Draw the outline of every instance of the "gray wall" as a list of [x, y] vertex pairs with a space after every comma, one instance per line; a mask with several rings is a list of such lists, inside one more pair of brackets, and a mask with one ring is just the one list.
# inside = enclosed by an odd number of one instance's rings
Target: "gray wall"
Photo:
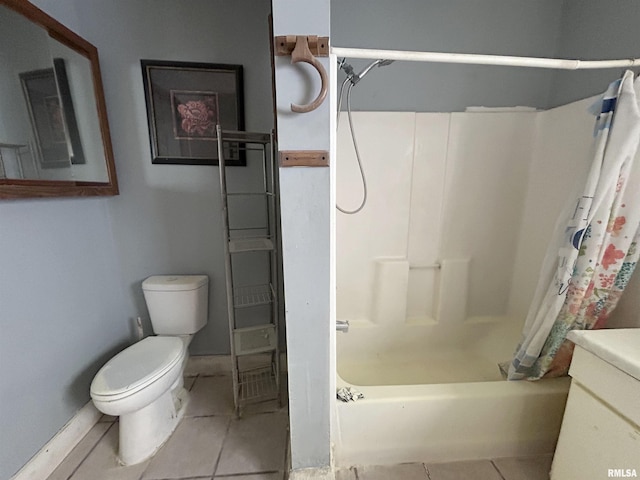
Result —
[[[558, 43], [557, 56], [564, 58], [579, 58], [589, 60], [635, 58], [640, 57], [640, 3], [636, 0], [609, 0], [605, 2], [598, 0], [564, 0], [561, 34]], [[556, 71], [549, 97], [549, 106], [557, 106], [603, 92], [611, 81], [621, 76], [622, 69], [591, 71]], [[636, 73], [640, 72], [640, 68], [635, 68]]]
[[[640, 4], [637, 0], [610, 0], [606, 2], [595, 0], [565, 0], [563, 10], [562, 33], [559, 42], [558, 55], [567, 58], [601, 59], [634, 58], [640, 57]], [[621, 75], [623, 69], [615, 70], [568, 72], [556, 72], [550, 96], [550, 106], [561, 105], [591, 95], [601, 93], [611, 81]], [[610, 328], [640, 327], [640, 269], [636, 269], [625, 293], [607, 325]], [[640, 68], [635, 68], [635, 73], [640, 72]]]
[[102, 363], [128, 343], [130, 336], [121, 278], [110, 224], [107, 199], [67, 199], [57, 200], [4, 201], [0, 203], [0, 331], [0, 377], [3, 383], [0, 392], [0, 479], [8, 479], [35, 453], [89, 400], [88, 389], [93, 376]]
[[[151, 333], [139, 283], [148, 275], [168, 273], [206, 273], [212, 281], [209, 325], [192, 342], [192, 354], [229, 353], [224, 286], [224, 271], [217, 167], [151, 165], [140, 58], [220, 63], [244, 64], [246, 128], [265, 132], [273, 128], [267, 15], [270, 9], [269, 2], [242, 0], [236, 2], [192, 0], [188, 4], [167, 0], [108, 1], [90, 0], [38, 0], [34, 3], [97, 46], [100, 56], [106, 99], [121, 195], [110, 199], [81, 199], [0, 201], [0, 329], [0, 369], [3, 386], [0, 392], [0, 479], [9, 478], [59, 430], [89, 398], [89, 386], [95, 372], [106, 360], [133, 340], [132, 320], [140, 314]], [[230, 183], [248, 185], [257, 178], [253, 168], [234, 168]]]
[[88, 389], [95, 372], [111, 356], [129, 343], [131, 331], [125, 306], [125, 298], [111, 224], [107, 199], [51, 199], [51, 200], [0, 201], [0, 332], [0, 380], [0, 479], [7, 479], [25, 463], [89, 400]]
[[[527, 56], [554, 56], [560, 32], [562, 15], [562, 2], [555, 0], [515, 1], [511, 0], [402, 0], [333, 0], [331, 7], [332, 46], [350, 47]], [[398, 62], [389, 66], [377, 68], [352, 90], [352, 110], [395, 111], [462, 111], [467, 106], [511, 106], [520, 105], [545, 108], [553, 75], [552, 71], [535, 69]], [[368, 60], [353, 60], [352, 64], [359, 72]], [[339, 81], [345, 78], [340, 72]]]
[[[235, 2], [192, 0], [187, 5], [170, 0], [100, 1], [73, 0], [76, 5], [82, 34], [99, 49], [121, 195], [109, 202], [116, 245], [123, 272], [122, 282], [126, 291], [126, 309], [131, 317], [142, 315], [147, 332], [151, 332], [140, 283], [149, 275], [164, 274], [204, 273], [210, 276], [209, 323], [195, 338], [190, 348], [191, 354], [224, 354], [230, 352], [226, 312], [221, 212], [218, 167], [207, 166], [151, 165], [140, 59], [171, 60], [235, 64], [244, 64], [246, 130], [270, 132], [273, 124], [273, 115], [267, 17], [270, 11], [270, 3], [245, 0]], [[250, 168], [232, 168], [229, 176], [231, 187], [241, 184], [248, 190], [260, 180], [260, 169]]]
[[[332, 5], [332, 44], [336, 46], [545, 57], [595, 59], [639, 57], [640, 39], [640, 3], [636, 0], [537, 0], [533, 1], [487, 0], [480, 2], [469, 0], [402, 0], [333, 0]], [[529, 68], [473, 66], [396, 62], [390, 66], [375, 69], [352, 90], [352, 110], [393, 111], [462, 111], [468, 106], [502, 107], [507, 106], [529, 106], [545, 109], [601, 93], [612, 80], [619, 76], [621, 70], [566, 72]], [[349, 60], [358, 72], [367, 64], [366, 60]], [[341, 71], [339, 81], [345, 78]]]

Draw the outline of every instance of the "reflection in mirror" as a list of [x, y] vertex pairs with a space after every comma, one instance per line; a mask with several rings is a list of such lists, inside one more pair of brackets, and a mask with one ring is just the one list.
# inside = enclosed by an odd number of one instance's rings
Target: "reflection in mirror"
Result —
[[109, 195], [118, 194], [96, 52], [94, 47], [24, 0], [0, 0], [0, 130], [0, 198], [37, 196], [86, 195]]

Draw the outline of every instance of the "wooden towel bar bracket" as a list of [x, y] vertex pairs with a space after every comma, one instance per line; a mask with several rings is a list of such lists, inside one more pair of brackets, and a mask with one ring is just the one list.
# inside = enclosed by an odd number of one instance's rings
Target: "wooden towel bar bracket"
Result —
[[279, 151], [279, 163], [280, 167], [294, 167], [298, 166], [309, 167], [329, 167], [329, 155], [328, 151], [318, 150], [298, 150], [296, 151]]

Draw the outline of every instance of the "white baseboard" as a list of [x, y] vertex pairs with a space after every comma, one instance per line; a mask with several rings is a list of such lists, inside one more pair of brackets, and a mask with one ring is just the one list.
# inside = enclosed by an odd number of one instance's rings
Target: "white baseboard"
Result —
[[334, 470], [330, 467], [323, 467], [321, 468], [307, 468], [303, 469], [291, 470], [288, 477], [289, 480], [335, 480]]
[[[230, 375], [232, 366], [230, 355], [193, 355], [188, 358], [186, 367], [184, 372], [185, 376], [206, 375]], [[286, 372], [287, 363], [285, 353], [281, 353], [280, 368], [281, 372]], [[259, 358], [255, 361], [259, 364], [264, 363]]]
[[78, 411], [56, 434], [44, 447], [32, 457], [27, 464], [12, 477], [11, 480], [46, 480], [64, 459], [100, 419], [102, 415], [95, 407], [91, 400]]
[[193, 355], [188, 358], [184, 374], [185, 376], [208, 375], [231, 375], [231, 357], [228, 355]]
[[334, 446], [332, 443], [331, 450], [330, 465], [325, 467], [308, 468], [292, 470], [291, 467], [291, 448], [290, 441], [288, 441], [287, 455], [285, 465], [288, 470], [286, 480], [335, 480], [336, 476], [335, 474], [336, 470], [334, 462]]

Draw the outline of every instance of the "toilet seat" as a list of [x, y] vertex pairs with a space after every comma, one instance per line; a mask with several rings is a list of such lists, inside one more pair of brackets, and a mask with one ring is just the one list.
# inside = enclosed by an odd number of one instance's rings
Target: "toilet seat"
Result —
[[104, 365], [95, 376], [90, 389], [91, 397], [95, 400], [107, 402], [113, 402], [130, 396], [148, 387], [174, 369], [183, 360], [185, 349], [183, 341], [179, 337], [150, 336], [140, 341], [120, 352]]

